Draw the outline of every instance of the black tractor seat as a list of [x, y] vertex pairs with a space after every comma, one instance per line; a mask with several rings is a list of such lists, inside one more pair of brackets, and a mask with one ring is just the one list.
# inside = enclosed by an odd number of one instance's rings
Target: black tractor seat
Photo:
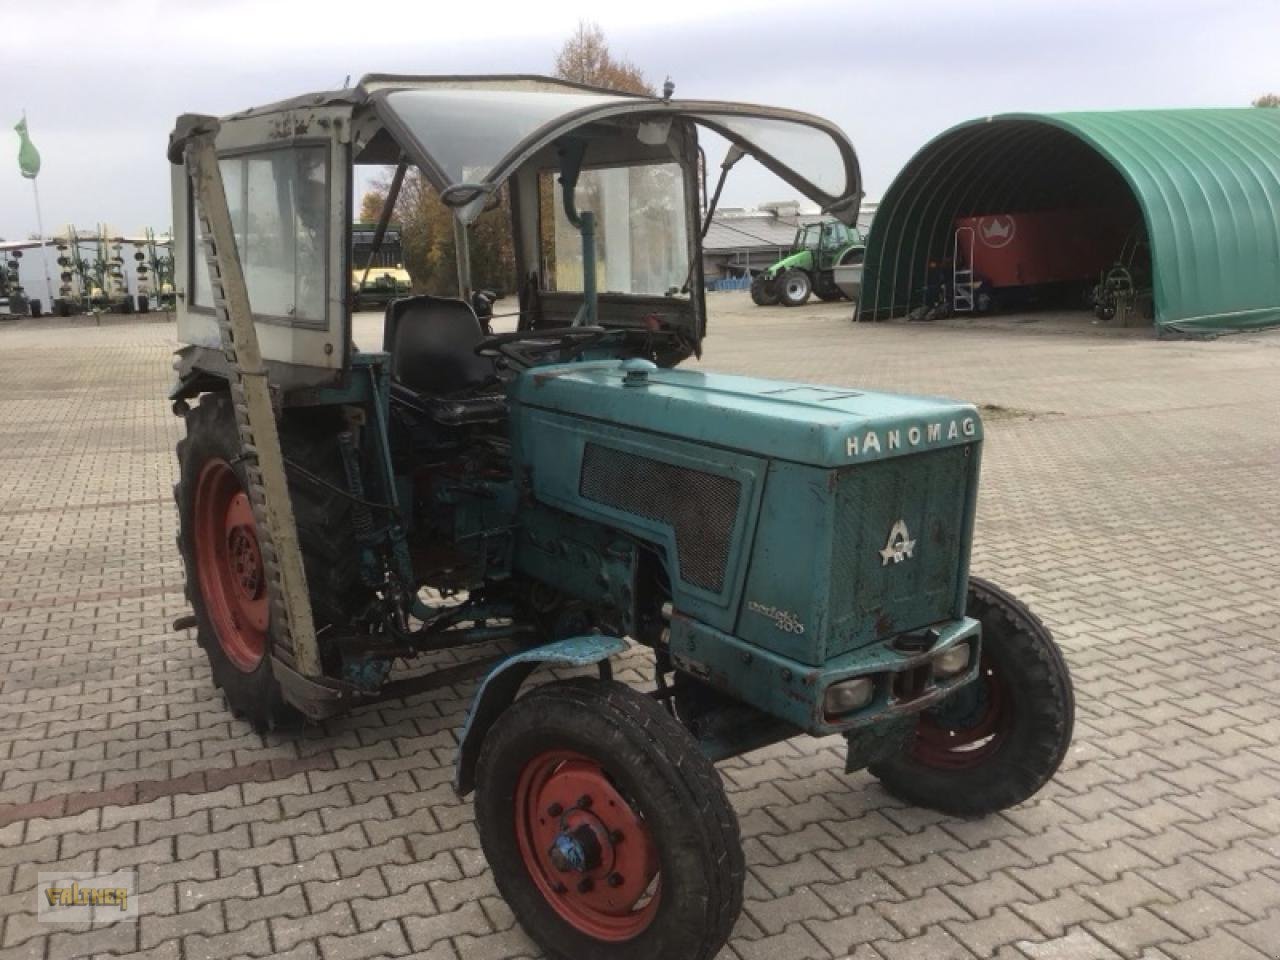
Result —
[[420, 295], [393, 301], [386, 310], [383, 347], [390, 355], [394, 396], [430, 413], [439, 422], [453, 425], [500, 420], [506, 416], [506, 402], [491, 358], [477, 356], [475, 350], [485, 335], [472, 307], [463, 300]]

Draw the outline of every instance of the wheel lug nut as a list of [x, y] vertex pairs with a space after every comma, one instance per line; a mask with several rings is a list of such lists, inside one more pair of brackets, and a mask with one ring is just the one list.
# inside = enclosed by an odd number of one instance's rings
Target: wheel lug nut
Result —
[[593, 802], [590, 795], [584, 794], [578, 799], [577, 806], [581, 809], [586, 810], [591, 808]]
[[577, 883], [577, 891], [584, 894], [589, 892], [594, 888], [594, 883], [590, 877], [584, 877]]
[[552, 803], [547, 810], [548, 815], [554, 817], [559, 817], [563, 812], [563, 807], [558, 803]]
[[609, 839], [611, 843], [616, 844], [623, 842], [624, 837], [623, 832], [616, 829], [609, 832]]
[[618, 887], [624, 882], [624, 878], [618, 873], [614, 872], [609, 874], [607, 878], [607, 882], [610, 887]]
[[557, 894], [563, 894], [567, 892], [567, 888], [564, 884], [560, 882], [556, 882], [553, 886], [553, 891]]

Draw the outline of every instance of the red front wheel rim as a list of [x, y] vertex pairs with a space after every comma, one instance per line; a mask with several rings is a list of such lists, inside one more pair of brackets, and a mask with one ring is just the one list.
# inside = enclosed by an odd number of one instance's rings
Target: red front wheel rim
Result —
[[652, 923], [659, 906], [661, 888], [657, 850], [645, 819], [598, 762], [572, 750], [551, 750], [534, 757], [522, 770], [515, 792], [516, 839], [522, 859], [531, 879], [553, 910], [576, 930], [599, 941], [618, 942], [635, 938]]
[[983, 764], [1002, 747], [1012, 726], [1013, 699], [1001, 673], [990, 659], [984, 656], [980, 662], [978, 676], [968, 688], [959, 691], [940, 706], [925, 713], [920, 718], [912, 751], [916, 759], [929, 766], [941, 769], [958, 770], [972, 769]]
[[224, 459], [212, 459], [204, 465], [197, 479], [193, 510], [194, 548], [198, 582], [206, 610], [222, 650], [236, 669], [246, 673], [254, 671], [265, 656], [269, 618], [269, 601], [265, 569], [258, 541], [252, 507], [238, 476]]

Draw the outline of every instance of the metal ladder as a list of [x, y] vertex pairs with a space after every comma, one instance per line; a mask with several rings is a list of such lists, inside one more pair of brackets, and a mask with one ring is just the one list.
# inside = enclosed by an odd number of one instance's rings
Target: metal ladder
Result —
[[[953, 245], [953, 281], [952, 285], [953, 297], [952, 310], [957, 313], [973, 312], [975, 308], [974, 255], [976, 251], [976, 235], [974, 229], [966, 226], [956, 229]], [[968, 233], [968, 258], [966, 266], [961, 267], [961, 235]]]
[[311, 607], [267, 373], [258, 342], [215, 147], [218, 121], [211, 117], [185, 117], [185, 134], [180, 141], [183, 161], [193, 188], [221, 344], [231, 372], [230, 390], [253, 511], [271, 599], [272, 656], [305, 676], [318, 677], [322, 674]]

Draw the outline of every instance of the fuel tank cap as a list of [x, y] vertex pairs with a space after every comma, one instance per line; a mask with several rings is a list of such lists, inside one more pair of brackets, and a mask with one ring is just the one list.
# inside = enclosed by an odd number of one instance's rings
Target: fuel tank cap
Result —
[[641, 358], [628, 358], [622, 362], [621, 367], [624, 373], [624, 386], [642, 386], [647, 383], [649, 374], [658, 370], [658, 366], [651, 361]]

